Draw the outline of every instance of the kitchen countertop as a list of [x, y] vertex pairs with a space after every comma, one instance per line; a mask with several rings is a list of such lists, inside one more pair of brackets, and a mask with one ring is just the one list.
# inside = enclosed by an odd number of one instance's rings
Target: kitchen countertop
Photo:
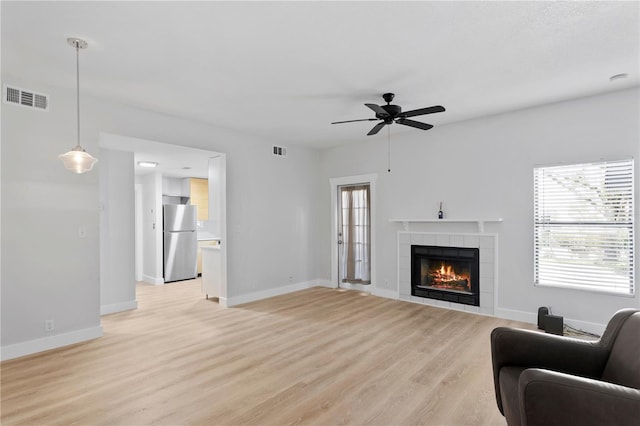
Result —
[[199, 231], [201, 232], [197, 232], [197, 240], [200, 241], [206, 241], [219, 240], [219, 237], [209, 232], [203, 231]]

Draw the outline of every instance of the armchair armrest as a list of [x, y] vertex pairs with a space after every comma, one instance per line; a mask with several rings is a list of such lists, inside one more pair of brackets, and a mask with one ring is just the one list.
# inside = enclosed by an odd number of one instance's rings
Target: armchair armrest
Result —
[[499, 380], [500, 369], [504, 366], [516, 366], [531, 368], [543, 368], [593, 378], [600, 377], [608, 356], [608, 350], [597, 341], [587, 341], [526, 330], [503, 327], [498, 327], [491, 332], [491, 348], [495, 391], [499, 410], [503, 411]]
[[594, 425], [640, 425], [640, 390], [596, 380], [540, 369], [526, 369], [520, 376], [519, 383], [520, 411], [523, 425], [532, 426], [546, 426], [576, 424], [583, 426]]

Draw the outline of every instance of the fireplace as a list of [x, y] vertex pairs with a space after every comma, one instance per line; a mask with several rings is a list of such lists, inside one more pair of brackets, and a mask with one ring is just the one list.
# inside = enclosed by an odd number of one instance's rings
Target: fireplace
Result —
[[411, 245], [411, 296], [423, 297], [479, 307], [479, 248], [469, 248], [413, 245]]

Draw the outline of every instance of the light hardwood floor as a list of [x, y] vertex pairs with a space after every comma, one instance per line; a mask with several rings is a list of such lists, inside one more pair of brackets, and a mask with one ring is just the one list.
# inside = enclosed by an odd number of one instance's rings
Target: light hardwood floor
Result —
[[211, 425], [281, 425], [298, 424], [321, 425], [505, 425], [494, 401], [490, 360], [489, 333], [494, 327], [502, 325], [534, 328], [530, 325], [365, 295], [358, 292], [315, 288], [227, 309], [201, 296], [199, 280], [157, 286], [138, 285], [139, 310], [103, 316], [104, 337], [93, 341], [1, 363], [1, 424], [164, 425], [202, 424]]

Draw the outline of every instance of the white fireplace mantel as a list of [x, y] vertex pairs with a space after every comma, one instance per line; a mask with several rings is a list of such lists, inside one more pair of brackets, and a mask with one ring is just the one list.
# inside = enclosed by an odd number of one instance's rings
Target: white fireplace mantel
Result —
[[478, 232], [484, 232], [484, 223], [498, 223], [504, 220], [501, 218], [488, 219], [476, 218], [466, 218], [464, 219], [389, 219], [389, 222], [402, 223], [403, 227], [405, 231], [409, 231], [409, 224], [412, 223], [476, 223], [478, 227]]

